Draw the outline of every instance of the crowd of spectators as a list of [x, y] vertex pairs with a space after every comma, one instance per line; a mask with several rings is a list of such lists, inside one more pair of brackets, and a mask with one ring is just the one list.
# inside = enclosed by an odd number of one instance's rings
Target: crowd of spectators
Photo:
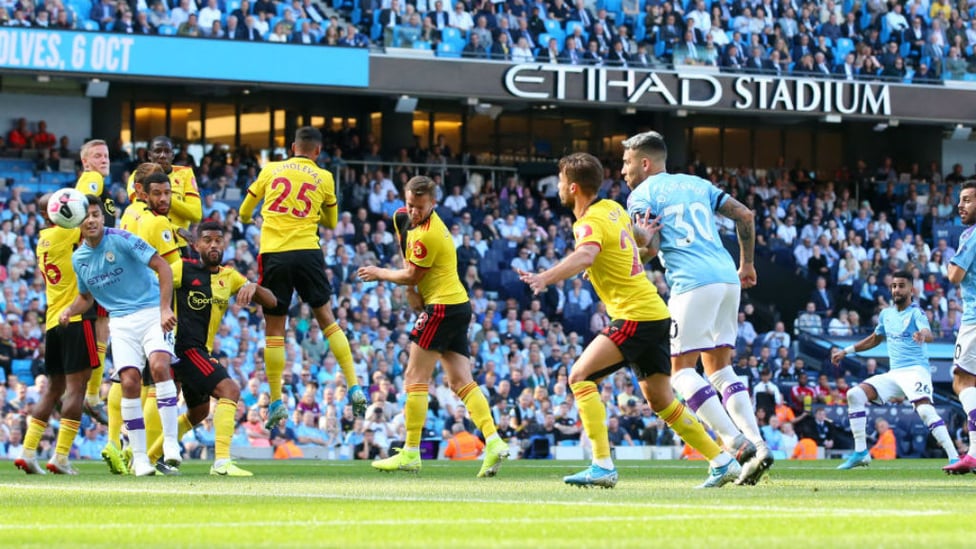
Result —
[[553, 0], [548, 2], [519, 0], [334, 0], [325, 3], [312, 0], [135, 0], [126, 3], [115, 0], [50, 0], [36, 4], [30, 0], [0, 2], [0, 25], [29, 27], [80, 28], [130, 34], [168, 34], [210, 38], [358, 47], [375, 45], [436, 50], [438, 55], [517, 62], [542, 62], [641, 68], [688, 65], [716, 66], [725, 71], [832, 78], [937, 83], [944, 79], [963, 79], [976, 68], [976, 28], [972, 27], [976, 6], [971, 0], [911, 0], [905, 3], [876, 0], [825, 0], [802, 2], [795, 0], [694, 0], [672, 2], [659, 0]]
[[[342, 211], [335, 229], [320, 229], [337, 321], [349, 337], [357, 374], [372, 403], [364, 418], [353, 418], [346, 396], [346, 383], [308, 307], [295, 302], [289, 312], [284, 389], [291, 417], [270, 432], [263, 428], [269, 392], [263, 366], [264, 324], [261, 312], [230, 305], [212, 349], [242, 388], [235, 446], [272, 447], [283, 458], [316, 446], [336, 457], [367, 458], [386, 453], [403, 435], [403, 370], [407, 362], [408, 332], [415, 318], [401, 287], [357, 280], [356, 267], [366, 264], [399, 265], [400, 259], [390, 217], [400, 203], [400, 188], [417, 164], [437, 164], [433, 176], [442, 182], [438, 211], [453, 235], [458, 252], [458, 274], [469, 291], [474, 313], [468, 328], [473, 375], [489, 399], [502, 433], [524, 457], [547, 456], [556, 445], [585, 444], [566, 375], [590, 337], [608, 324], [606, 312], [587, 281], [580, 278], [551, 286], [543, 295], [531, 296], [512, 269], [538, 270], [553, 265], [572, 248], [572, 214], [558, 203], [552, 177], [526, 181], [514, 175], [498, 183], [449, 168], [461, 158], [440, 138], [428, 148], [418, 145], [384, 156], [371, 136], [345, 126], [325, 129], [326, 147], [319, 162], [336, 171], [348, 171], [339, 189]], [[886, 281], [894, 270], [917, 271], [918, 300], [941, 337], [950, 337], [958, 324], [958, 294], [946, 281], [946, 263], [952, 254], [951, 237], [934, 239], [941, 229], [950, 226], [960, 183], [968, 177], [961, 165], [944, 174], [936, 164], [896, 166], [889, 158], [872, 170], [863, 162], [838, 172], [828, 181], [816, 181], [803, 166], [725, 169], [693, 163], [686, 170], [711, 180], [757, 212], [757, 253], [810, 279], [811, 303], [793, 326], [760, 312], [767, 305], [743, 299], [735, 370], [750, 382], [767, 439], [783, 438], [783, 455], [809, 456], [809, 444], [789, 446], [794, 437], [812, 440], [815, 448], [842, 448], [850, 440], [843, 427], [817, 415], [819, 406], [845, 404], [846, 386], [884, 367], [869, 359], [864, 373], [822, 369], [817, 384], [808, 380], [815, 370], [796, 354], [795, 329], [841, 336], [860, 333], [890, 301]], [[46, 307], [43, 280], [33, 253], [41, 224], [34, 198], [14, 187], [0, 206], [0, 355], [3, 455], [16, 456], [24, 421], [45, 385], [43, 342]], [[246, 187], [258, 170], [257, 156], [245, 147], [230, 155], [218, 147], [198, 160], [179, 150], [175, 163], [194, 167], [204, 197], [204, 217], [224, 223], [228, 230], [225, 263], [256, 280], [260, 216], [247, 226], [239, 221], [234, 200], [217, 200], [228, 189]], [[681, 442], [650, 412], [629, 372], [622, 370], [601, 385], [614, 445], [675, 445]], [[440, 376], [431, 386], [425, 438], [447, 443], [461, 431], [475, 430], [462, 404]], [[625, 203], [628, 189], [618, 175], [619, 158], [609, 158], [600, 196]], [[76, 450], [80, 457], [98, 457], [105, 431], [86, 420]], [[212, 425], [206, 423], [187, 438], [187, 449], [197, 453], [213, 445]], [[146, 152], [131, 156], [116, 142], [110, 152], [125, 177]], [[649, 274], [665, 299], [669, 293], [658, 265]], [[354, 165], [342, 163], [344, 149], [368, 162]], [[719, 218], [722, 237], [734, 239], [734, 226]], [[117, 183], [114, 197], [124, 206], [128, 198]], [[44, 448], [54, 439], [48, 432]]]

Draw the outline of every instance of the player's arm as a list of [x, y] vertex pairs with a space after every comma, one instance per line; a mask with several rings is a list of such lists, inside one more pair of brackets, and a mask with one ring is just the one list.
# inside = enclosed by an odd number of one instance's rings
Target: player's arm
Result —
[[332, 229], [336, 228], [338, 217], [338, 203], [334, 203], [330, 205], [323, 205], [320, 213], [319, 224], [327, 228]]
[[94, 298], [89, 292], [79, 292], [75, 299], [59, 316], [59, 324], [62, 326], [68, 326], [71, 317], [79, 315], [88, 310], [94, 304]]
[[170, 211], [174, 213], [176, 217], [186, 220], [192, 223], [200, 222], [202, 218], [202, 205], [200, 197], [193, 184], [190, 182], [190, 189], [184, 190], [183, 196], [179, 199], [171, 200]]
[[591, 267], [602, 248], [595, 242], [585, 242], [575, 248], [572, 253], [557, 264], [544, 272], [536, 274], [520, 270], [517, 271], [522, 281], [528, 284], [536, 295], [543, 293], [548, 285], [573, 277]]
[[871, 349], [877, 346], [885, 340], [885, 336], [876, 332], [867, 336], [854, 344], [842, 349], [836, 347], [831, 353], [831, 360], [834, 365], [838, 364], [846, 356], [855, 352], [859, 352]]
[[270, 290], [254, 282], [249, 282], [240, 288], [237, 294], [237, 303], [244, 307], [249, 306], [252, 301], [258, 304], [265, 309], [271, 309], [277, 306], [277, 299]]
[[920, 310], [916, 309], [914, 314], [915, 318], [915, 324], [918, 329], [912, 336], [913, 341], [919, 344], [932, 342], [934, 337], [931, 331], [931, 327], [925, 315]]
[[404, 268], [400, 269], [392, 269], [382, 268], [375, 266], [365, 266], [358, 269], [357, 274], [362, 281], [374, 281], [381, 280], [391, 282], [398, 285], [409, 286], [416, 286], [421, 282], [429, 269], [417, 265], [411, 261], [404, 261]]
[[239, 211], [239, 218], [241, 222], [246, 224], [251, 222], [254, 210], [262, 199], [264, 195], [265, 181], [267, 177], [263, 169], [258, 177], [248, 188], [244, 199], [241, 204]]
[[651, 210], [648, 208], [642, 215], [638, 214], [634, 215], [633, 231], [636, 245], [637, 245], [642, 263], [646, 263], [656, 256], [660, 248], [660, 232], [663, 227], [660, 216], [651, 219]]
[[967, 270], [951, 262], [950, 263], [947, 269], [948, 279], [952, 284], [956, 285], [960, 284], [964, 277]]
[[172, 309], [173, 285], [173, 275], [172, 270], [168, 262], [157, 253], [152, 255], [148, 265], [152, 269], [157, 272], [160, 292], [161, 324], [166, 332], [174, 329], [176, 325], [176, 319]]
[[726, 200], [721, 204], [717, 210], [720, 214], [732, 220], [735, 224], [740, 249], [739, 268], [739, 278], [744, 289], [755, 285], [757, 277], [754, 265], [755, 237], [755, 216], [753, 211], [731, 196], [727, 196]]

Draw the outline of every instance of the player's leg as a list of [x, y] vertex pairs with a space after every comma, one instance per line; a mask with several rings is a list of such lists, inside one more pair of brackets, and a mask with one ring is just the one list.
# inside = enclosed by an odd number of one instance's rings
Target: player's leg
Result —
[[[219, 382], [212, 393], [213, 397], [218, 399], [213, 418], [215, 432], [214, 463], [211, 469], [211, 475], [240, 477], [245, 476], [253, 476], [250, 472], [240, 468], [231, 460], [230, 449], [235, 426], [235, 416], [240, 393], [239, 386], [227, 376]], [[207, 410], [203, 409], [205, 415]]]
[[967, 416], [969, 432], [969, 446], [967, 454], [963, 455], [958, 463], [946, 466], [942, 469], [951, 474], [963, 474], [976, 470], [976, 326], [966, 325], [960, 329], [956, 342], [956, 352], [953, 371], [953, 388]]
[[[60, 361], [60, 357], [56, 358], [48, 356], [47, 367], [49, 375], [49, 383], [45, 392], [41, 394], [40, 400], [34, 408], [27, 422], [27, 430], [24, 437], [22, 454], [14, 462], [15, 466], [28, 474], [45, 474], [45, 469], [36, 462], [36, 451], [44, 432], [47, 428], [49, 419], [56, 403], [65, 390], [66, 381]], [[53, 330], [49, 330], [47, 348], [53, 351]]]
[[947, 428], [943, 419], [941, 418], [930, 400], [926, 398], [913, 403], [916, 411], [922, 421], [928, 428], [932, 436], [936, 440], [946, 453], [951, 465], [959, 460], [959, 455], [949, 434]]
[[121, 383], [115, 374], [112, 378], [107, 400], [107, 413], [108, 417], [107, 434], [107, 442], [101, 453], [103, 459], [109, 467], [112, 474], [128, 474], [128, 468], [123, 460], [121, 437], [122, 418], [121, 409], [122, 394]]
[[[488, 401], [472, 377], [470, 359], [466, 354], [453, 351], [448, 351], [442, 356], [441, 361], [446, 377], [451, 388], [462, 400], [472, 419], [484, 437], [486, 444], [482, 466], [477, 477], [492, 477], [496, 475], [502, 461], [509, 457], [509, 445], [498, 436], [497, 429]], [[462, 336], [466, 332], [461, 330]]]
[[147, 452], [151, 463], [155, 464], [161, 455], [161, 454], [154, 456], [151, 450], [147, 449], [152, 447], [154, 441], [158, 439], [162, 440], [162, 421], [160, 415], [156, 389], [152, 377], [152, 368], [147, 364], [143, 371], [143, 382], [142, 395], [143, 415], [146, 428]]
[[141, 315], [144, 323], [141, 328], [142, 348], [149, 361], [149, 366], [154, 384], [158, 411], [164, 440], [163, 445], [163, 458], [165, 463], [171, 467], [178, 467], [182, 461], [178, 435], [178, 422], [177, 415], [178, 393], [173, 377], [171, 365], [174, 354], [172, 343], [172, 334], [165, 334], [159, 322], [159, 309], [148, 309], [136, 314]]
[[[714, 322], [715, 302], [720, 296], [696, 290], [692, 290], [672, 297], [668, 305], [672, 315], [671, 340], [671, 385], [698, 417], [711, 428], [740, 463], [746, 463], [755, 453], [755, 447], [744, 437], [722, 405], [715, 390], [695, 369], [702, 350], [710, 350], [716, 348], [710, 322]], [[709, 315], [699, 316], [701, 311], [708, 311]], [[711, 285], [703, 289], [709, 290]]]
[[79, 431], [84, 397], [86, 389], [92, 371], [91, 364], [80, 364], [82, 369], [66, 374], [64, 392], [61, 402], [61, 418], [59, 431], [57, 436], [55, 453], [47, 464], [47, 469], [56, 474], [66, 474], [73, 475], [78, 473], [71, 465], [68, 459], [72, 445]]
[[848, 406], [848, 416], [852, 434], [854, 439], [854, 451], [837, 469], [845, 470], [860, 466], [866, 466], [870, 461], [866, 440], [867, 413], [866, 406], [868, 402], [878, 402], [882, 403], [887, 399], [882, 396], [888, 396], [893, 388], [890, 380], [883, 375], [878, 375], [870, 378], [849, 390], [847, 394]]
[[272, 315], [265, 311], [266, 327], [266, 336], [264, 356], [271, 401], [265, 428], [270, 430], [282, 419], [288, 416], [288, 407], [282, 400], [282, 376], [285, 366], [285, 348], [284, 339], [286, 320], [285, 316]]
[[98, 314], [94, 324], [94, 334], [96, 351], [98, 359], [98, 364], [92, 371], [86, 387], [86, 392], [84, 404], [84, 412], [90, 415], [95, 420], [107, 425], [109, 421], [105, 405], [102, 401], [100, 393], [104, 375], [104, 367], [109, 333], [108, 322], [108, 313], [97, 304]]
[[605, 335], [601, 333], [586, 347], [573, 365], [568, 376], [568, 380], [578, 408], [581, 422], [591, 444], [593, 454], [591, 467], [576, 474], [564, 477], [564, 482], [571, 485], [582, 486], [600, 486], [606, 488], [613, 488], [619, 478], [611, 457], [610, 446], [606, 424], [607, 420], [605, 407], [600, 399], [600, 393], [597, 383], [607, 375], [615, 371], [625, 358], [615, 342]]
[[441, 353], [425, 349], [416, 343], [412, 342], [407, 366], [404, 372], [404, 388], [407, 394], [404, 410], [404, 417], [406, 436], [404, 447], [396, 454], [390, 457], [374, 461], [371, 466], [382, 471], [401, 471], [418, 472], [422, 465], [420, 455], [420, 443], [428, 409], [428, 387], [436, 362], [441, 358]]
[[[132, 465], [134, 474], [138, 476], [150, 476], [155, 474], [156, 470], [150, 463], [146, 454], [146, 436], [142, 405], [140, 397], [142, 386], [142, 376], [138, 366], [120, 366], [119, 373], [122, 397], [121, 402], [121, 411], [123, 422], [128, 434], [130, 447], [133, 453]], [[119, 358], [120, 352], [115, 348], [119, 346], [118, 335], [113, 346], [113, 362], [120, 364]]]
[[363, 417], [368, 403], [356, 374], [350, 345], [346, 335], [337, 324], [331, 309], [332, 289], [326, 276], [324, 260], [320, 250], [303, 252], [296, 252], [300, 260], [292, 275], [295, 289], [302, 300], [309, 305], [319, 324], [332, 352], [346, 379], [349, 401], [353, 406], [354, 414]]

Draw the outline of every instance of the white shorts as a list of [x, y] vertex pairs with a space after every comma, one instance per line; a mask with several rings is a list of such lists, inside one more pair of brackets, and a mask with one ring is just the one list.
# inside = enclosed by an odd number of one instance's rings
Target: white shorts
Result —
[[173, 345], [173, 334], [164, 332], [160, 323], [160, 307], [150, 307], [125, 316], [117, 317], [110, 317], [109, 322], [113, 363], [117, 372], [123, 369], [132, 367], [142, 372], [149, 356], [154, 352], [164, 352], [170, 355], [172, 361], [175, 356]]
[[953, 364], [954, 369], [958, 368], [972, 375], [976, 376], [976, 325], [968, 324], [970, 325], [963, 324], [958, 333], [955, 345]]
[[913, 403], [925, 399], [932, 401], [932, 389], [931, 374], [927, 366], [922, 365], [895, 369], [883, 374], [872, 376], [862, 382], [874, 388], [879, 397], [872, 403], [882, 405], [894, 398], [904, 398]]
[[671, 355], [675, 356], [696, 351], [707, 351], [721, 347], [734, 348], [737, 335], [737, 321], [740, 298], [740, 286], [736, 284], [716, 283], [699, 287], [670, 298], [668, 306], [672, 319], [671, 342]]

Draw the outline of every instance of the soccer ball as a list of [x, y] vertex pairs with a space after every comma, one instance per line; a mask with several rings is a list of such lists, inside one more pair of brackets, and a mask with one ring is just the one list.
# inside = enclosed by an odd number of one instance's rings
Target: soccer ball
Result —
[[64, 188], [55, 192], [51, 197], [47, 205], [47, 210], [48, 216], [54, 223], [63, 228], [70, 229], [79, 227], [87, 217], [88, 201], [85, 195], [73, 188]]

